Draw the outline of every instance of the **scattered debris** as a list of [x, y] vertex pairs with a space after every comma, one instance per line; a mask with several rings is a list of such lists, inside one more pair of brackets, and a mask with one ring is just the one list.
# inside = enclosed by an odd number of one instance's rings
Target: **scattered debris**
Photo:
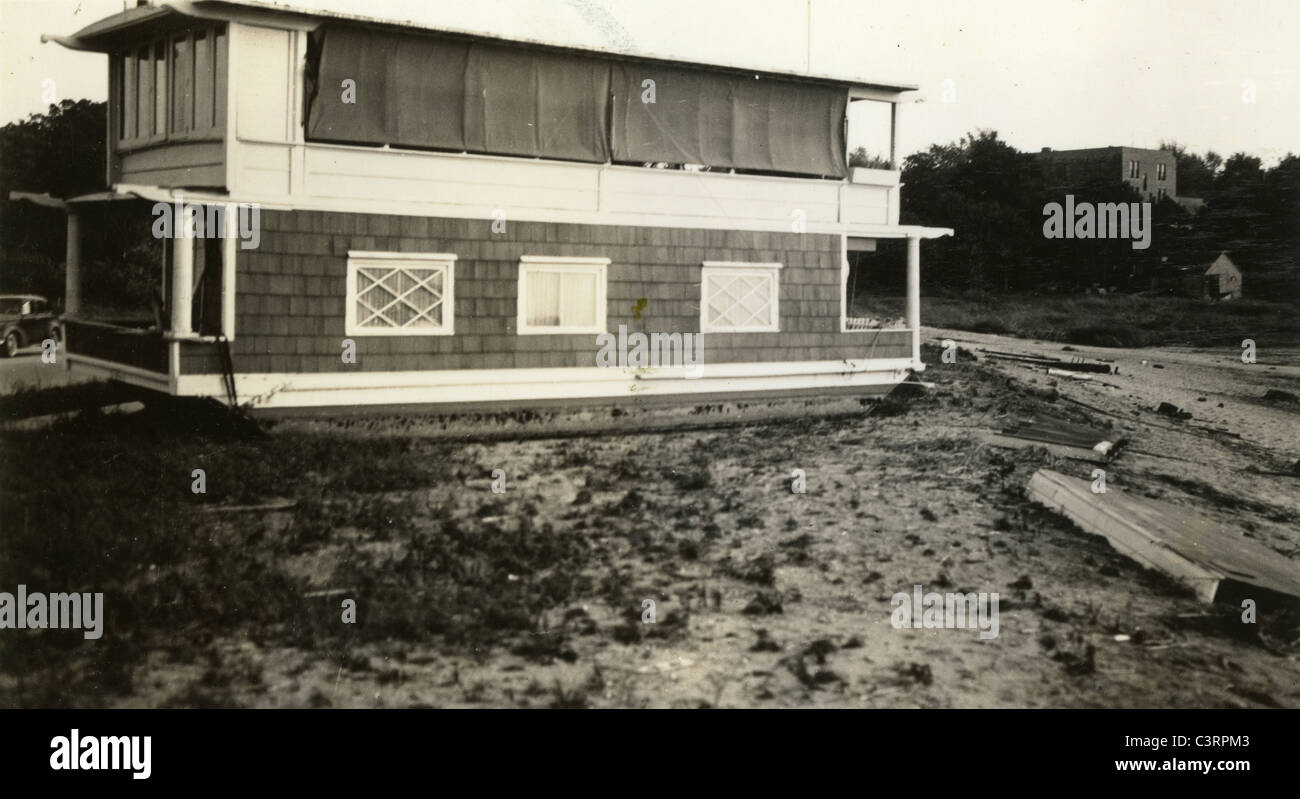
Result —
[[743, 613], [750, 615], [766, 615], [783, 613], [783, 605], [779, 593], [775, 591], [759, 591], [743, 609]]
[[200, 511], [208, 513], [270, 511], [282, 511], [296, 507], [297, 500], [282, 498], [276, 498], [262, 503], [243, 505], [213, 505], [201, 506]]
[[1192, 414], [1183, 410], [1174, 404], [1167, 402], [1161, 402], [1159, 406], [1155, 409], [1155, 412], [1171, 418], [1186, 419], [1192, 418]]
[[1278, 389], [1268, 389], [1263, 396], [1263, 400], [1273, 402], [1290, 402], [1295, 403], [1300, 402], [1300, 396], [1290, 392]]
[[1049, 368], [1047, 371], [1048, 376], [1061, 377], [1078, 380], [1093, 380], [1092, 375], [1087, 373], [1069, 370], [1053, 368]]
[[1051, 417], [1043, 416], [1024, 424], [1005, 428], [999, 433], [988, 436], [988, 443], [998, 446], [1013, 448], [1040, 446], [1057, 455], [1096, 462], [1104, 462], [1110, 458], [1121, 440], [1112, 440], [1113, 434]]
[[1041, 468], [1033, 475], [1026, 490], [1031, 499], [1066, 516], [1086, 532], [1104, 536], [1116, 550], [1150, 568], [1160, 571], [1187, 585], [1202, 601], [1234, 603], [1244, 597], [1264, 601], [1300, 599], [1300, 566], [1247, 539], [1226, 534], [1213, 519], [1171, 504], [1137, 497], [1112, 488], [1104, 494], [1093, 494], [1090, 482]]
[[1118, 374], [1117, 367], [1112, 362], [1075, 357], [1068, 360], [1043, 356], [1033, 356], [982, 349], [988, 357], [997, 360], [1013, 361], [1030, 365], [1064, 368], [1074, 372], [1085, 372], [1107, 374]]

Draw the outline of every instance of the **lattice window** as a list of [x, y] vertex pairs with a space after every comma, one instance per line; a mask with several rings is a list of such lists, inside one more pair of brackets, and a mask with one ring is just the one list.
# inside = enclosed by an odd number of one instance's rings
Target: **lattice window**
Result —
[[348, 266], [346, 313], [346, 334], [351, 335], [451, 335], [454, 327], [454, 264], [457, 256], [447, 254], [374, 253], [350, 252]]
[[606, 332], [606, 291], [608, 259], [596, 257], [523, 256], [520, 262], [517, 329], [518, 334], [565, 334]]
[[782, 265], [775, 263], [751, 263], [705, 262], [702, 272], [701, 332], [775, 332], [779, 330], [779, 271]]

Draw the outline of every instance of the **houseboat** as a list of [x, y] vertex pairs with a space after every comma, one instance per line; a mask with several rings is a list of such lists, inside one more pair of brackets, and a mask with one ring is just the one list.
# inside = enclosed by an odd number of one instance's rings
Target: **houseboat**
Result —
[[[69, 199], [64, 359], [71, 370], [180, 397], [212, 397], [262, 410], [408, 405], [468, 408], [840, 394], [879, 396], [920, 369], [919, 243], [953, 231], [899, 224], [900, 172], [849, 166], [847, 121], [854, 102], [886, 103], [892, 142], [900, 108], [917, 86], [584, 48], [270, 3], [191, 0], [143, 4], [98, 21], [73, 34], [41, 37], [68, 48], [108, 54], [107, 192]], [[83, 291], [82, 222], [108, 202], [137, 201], [164, 237], [155, 324], [123, 324], [96, 317]], [[893, 237], [907, 239], [906, 323], [873, 327], [848, 317], [849, 254]], [[611, 339], [665, 343], [661, 358], [609, 357]], [[676, 357], [679, 340], [692, 346], [693, 364]]]

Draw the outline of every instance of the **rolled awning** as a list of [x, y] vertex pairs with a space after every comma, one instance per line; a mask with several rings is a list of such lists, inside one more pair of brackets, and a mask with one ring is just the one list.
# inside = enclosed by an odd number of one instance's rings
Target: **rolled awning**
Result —
[[612, 147], [614, 160], [702, 164], [717, 167], [839, 177], [846, 176], [844, 120], [848, 98], [848, 89], [708, 71], [620, 63], [613, 66], [614, 107]]
[[[308, 68], [310, 77], [307, 140], [447, 150], [595, 162], [666, 162], [816, 176], [846, 177], [844, 126], [849, 87], [748, 74], [512, 46], [457, 37], [407, 33], [352, 25], [324, 24], [312, 34]], [[653, 81], [653, 94], [645, 94], [648, 81]]]
[[[599, 162], [608, 161], [605, 113], [608, 95], [608, 65], [590, 59], [456, 39], [404, 34], [356, 27], [327, 25], [312, 34], [314, 55], [318, 59], [306, 133], [308, 140], [388, 145]], [[354, 81], [355, 91], [346, 91], [344, 81]]]

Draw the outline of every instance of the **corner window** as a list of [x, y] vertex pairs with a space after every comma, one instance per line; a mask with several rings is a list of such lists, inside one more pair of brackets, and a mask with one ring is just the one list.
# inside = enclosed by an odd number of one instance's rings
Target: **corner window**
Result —
[[701, 287], [701, 332], [779, 332], [779, 263], [707, 262], [703, 263]]
[[185, 31], [115, 55], [112, 76], [113, 109], [117, 116], [117, 135], [121, 146], [129, 148], [174, 139], [207, 139], [221, 137], [225, 127], [228, 48], [224, 24]]
[[345, 331], [347, 335], [368, 336], [425, 335], [451, 335], [454, 331], [454, 273], [455, 255], [439, 253], [390, 253], [350, 251], [347, 270]]
[[573, 334], [606, 332], [606, 294], [608, 258], [526, 256], [521, 257], [519, 275], [517, 332], [522, 335], [533, 334]]

